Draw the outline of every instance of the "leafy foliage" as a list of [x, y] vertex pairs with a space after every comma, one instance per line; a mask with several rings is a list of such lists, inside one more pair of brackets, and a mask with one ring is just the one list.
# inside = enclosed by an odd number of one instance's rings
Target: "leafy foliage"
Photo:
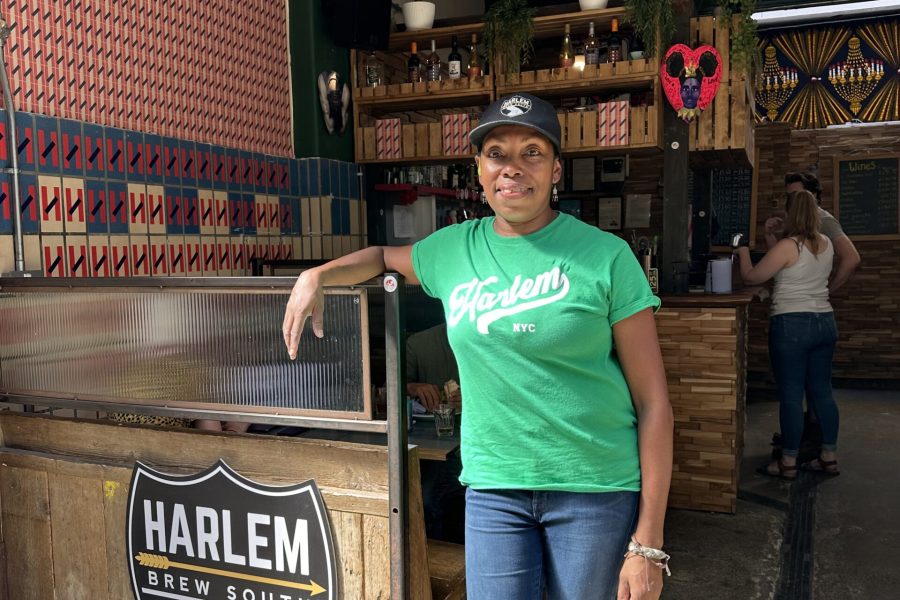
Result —
[[676, 30], [672, 4], [670, 0], [625, 0], [626, 16], [626, 21], [632, 25], [636, 35], [643, 43], [645, 56], [654, 56], [657, 50], [657, 42], [664, 48], [668, 46]]
[[731, 24], [734, 13], [741, 15], [737, 22], [732, 24], [731, 33], [731, 61], [733, 65], [746, 70], [749, 75], [762, 63], [758, 46], [757, 23], [750, 17], [756, 10], [757, 0], [719, 0], [719, 4], [723, 10], [723, 16]]
[[529, 6], [526, 0], [500, 0], [492, 5], [484, 19], [483, 38], [487, 54], [492, 65], [496, 65], [498, 60], [502, 63], [505, 73], [518, 73], [522, 64], [526, 64], [532, 58], [534, 30], [533, 18], [537, 11]]

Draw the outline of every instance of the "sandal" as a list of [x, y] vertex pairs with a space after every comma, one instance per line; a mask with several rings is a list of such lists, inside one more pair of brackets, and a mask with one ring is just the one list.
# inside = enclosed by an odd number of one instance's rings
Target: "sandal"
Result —
[[796, 480], [798, 472], [798, 465], [785, 465], [780, 458], [772, 463], [767, 463], [758, 467], [756, 471], [760, 474], [785, 480], [792, 481]]
[[803, 469], [825, 477], [835, 477], [840, 475], [840, 470], [838, 467], [838, 463], [836, 460], [826, 461], [820, 458], [816, 458], [811, 461], [803, 464], [802, 467]]

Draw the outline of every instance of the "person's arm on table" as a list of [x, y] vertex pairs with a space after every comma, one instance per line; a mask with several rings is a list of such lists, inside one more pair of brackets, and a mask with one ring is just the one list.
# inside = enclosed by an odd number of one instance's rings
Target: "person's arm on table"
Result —
[[842, 286], [859, 266], [861, 262], [860, 256], [855, 246], [846, 234], [841, 234], [832, 239], [837, 265], [836, 270], [829, 284], [829, 291], [832, 293]]
[[[652, 309], [648, 308], [616, 323], [612, 328], [617, 353], [631, 393], [638, 421], [638, 437], [641, 472], [641, 493], [637, 525], [633, 534], [634, 539], [644, 546], [659, 549], [663, 548], [664, 522], [671, 477], [673, 457], [673, 415], [668, 395], [665, 373]], [[620, 574], [618, 600], [658, 600], [662, 587], [662, 570], [651, 565], [648, 571], [643, 558], [625, 560]]]
[[382, 274], [386, 271], [397, 271], [413, 283], [418, 283], [412, 264], [412, 246], [392, 247], [373, 246], [331, 261], [323, 265], [304, 271], [298, 278], [293, 288], [286, 307], [282, 330], [284, 342], [292, 360], [296, 358], [301, 332], [307, 319], [311, 317], [313, 332], [318, 337], [323, 337], [324, 286], [337, 285], [352, 285], [360, 283]]

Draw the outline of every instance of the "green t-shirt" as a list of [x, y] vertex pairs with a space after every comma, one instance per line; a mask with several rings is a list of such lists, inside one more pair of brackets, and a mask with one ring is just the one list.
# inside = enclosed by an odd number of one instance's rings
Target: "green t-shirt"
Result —
[[470, 221], [440, 230], [415, 245], [412, 254], [415, 271], [426, 293], [443, 301], [450, 343], [458, 362], [463, 402], [461, 437], [463, 469], [460, 481], [476, 489], [538, 489], [582, 492], [640, 490], [640, 475], [635, 414], [627, 384], [613, 349], [612, 325], [646, 308], [659, 306], [635, 257], [622, 239], [560, 213], [555, 220], [539, 231], [520, 237], [502, 237], [493, 230], [493, 218]]

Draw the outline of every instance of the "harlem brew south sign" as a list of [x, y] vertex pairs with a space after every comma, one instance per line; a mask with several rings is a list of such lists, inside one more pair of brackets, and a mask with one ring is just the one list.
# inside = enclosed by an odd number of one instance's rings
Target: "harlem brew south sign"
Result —
[[137, 462], [132, 476], [127, 517], [129, 568], [134, 595], [137, 600], [280, 600], [335, 600], [339, 599], [333, 541], [325, 507], [313, 480], [285, 487], [264, 485], [245, 479], [220, 460], [209, 469], [196, 475], [176, 476], [159, 473]]

